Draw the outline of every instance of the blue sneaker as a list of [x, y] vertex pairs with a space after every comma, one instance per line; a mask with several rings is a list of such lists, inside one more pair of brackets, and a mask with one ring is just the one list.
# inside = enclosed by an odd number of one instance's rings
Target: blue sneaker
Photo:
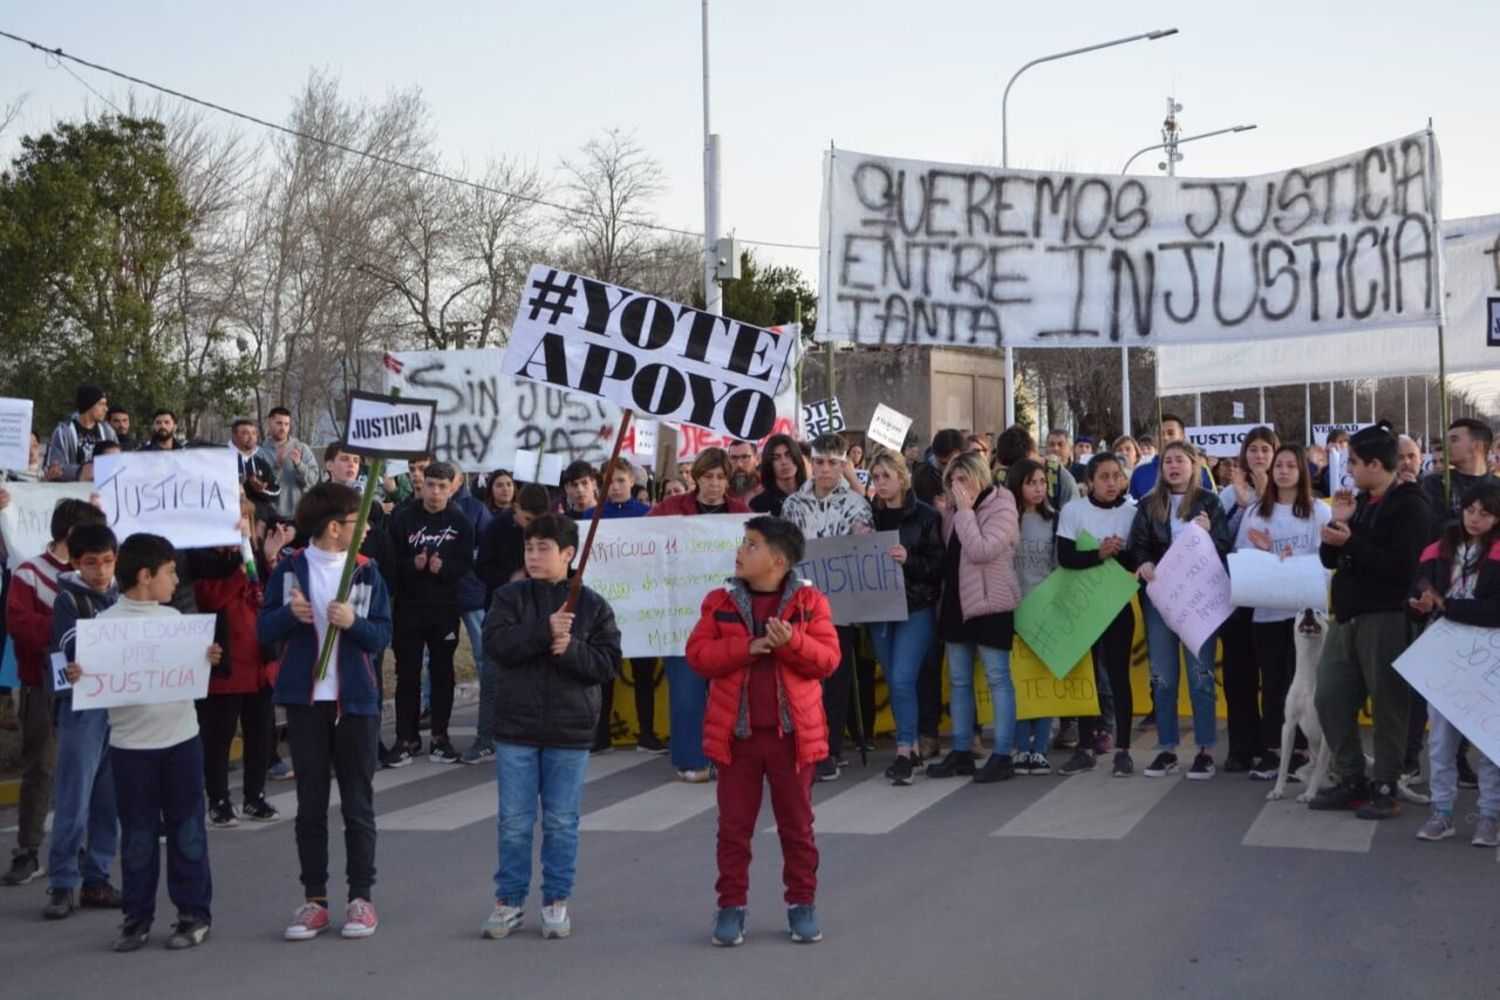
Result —
[[812, 943], [822, 940], [822, 934], [813, 903], [788, 906], [788, 917], [791, 940], [796, 943]]
[[723, 907], [717, 911], [712, 939], [712, 945], [730, 948], [744, 943], [744, 928], [746, 913], [746, 907]]

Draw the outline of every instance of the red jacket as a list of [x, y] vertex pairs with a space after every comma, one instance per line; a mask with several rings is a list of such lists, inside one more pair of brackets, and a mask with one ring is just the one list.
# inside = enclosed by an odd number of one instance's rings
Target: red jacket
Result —
[[[798, 767], [809, 766], [828, 756], [828, 726], [823, 707], [821, 682], [831, 676], [840, 664], [841, 650], [826, 597], [810, 584], [793, 576], [787, 581], [778, 615], [793, 627], [792, 640], [771, 653], [776, 664], [780, 713], [778, 731], [784, 734], [789, 729], [795, 734]], [[704, 597], [700, 619], [687, 640], [686, 657], [693, 671], [711, 680], [703, 728], [703, 751], [709, 759], [726, 765], [731, 761], [733, 739], [749, 737], [747, 678], [756, 656], [749, 651], [753, 628], [748, 587], [737, 578]]]
[[[193, 586], [198, 609], [201, 613], [213, 613], [217, 616], [215, 640], [223, 646], [222, 662], [211, 671], [208, 694], [212, 695], [231, 694], [255, 694], [272, 681], [268, 659], [256, 633], [257, 618], [263, 602], [263, 587], [258, 583], [251, 583], [241, 563], [238, 550], [221, 557], [233, 565], [230, 575], [195, 579]], [[211, 557], [221, 556], [217, 551], [203, 553]]]
[[[648, 511], [647, 516], [700, 515], [696, 502], [697, 496], [696, 492], [677, 494], [663, 499], [657, 503]], [[750, 513], [749, 507], [742, 499], [726, 493], [724, 500], [726, 507], [725, 513], [732, 514]]]

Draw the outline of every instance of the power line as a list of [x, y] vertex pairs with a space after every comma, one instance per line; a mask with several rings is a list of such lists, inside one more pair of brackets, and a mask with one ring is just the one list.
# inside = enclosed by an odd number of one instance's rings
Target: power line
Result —
[[[518, 200], [567, 214], [592, 218], [604, 218], [595, 213], [534, 196], [500, 189], [327, 139], [201, 98], [65, 52], [59, 47], [48, 47], [30, 39], [0, 29], [0, 36], [18, 43], [58, 60], [66, 60], [114, 77], [223, 114], [249, 122], [262, 128], [278, 132], [400, 169], [484, 192]], [[818, 246], [738, 237], [740, 242], [764, 247], [817, 251]], [[654, 223], [638, 222], [642, 228], [702, 240], [704, 233]], [[91, 91], [115, 108], [114, 103], [105, 98], [64, 64], [65, 69]]]

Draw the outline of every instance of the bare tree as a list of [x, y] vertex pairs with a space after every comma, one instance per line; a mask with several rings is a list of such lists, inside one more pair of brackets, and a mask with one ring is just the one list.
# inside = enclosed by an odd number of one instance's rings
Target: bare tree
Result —
[[663, 190], [665, 175], [658, 162], [641, 148], [632, 134], [615, 128], [585, 143], [576, 157], [562, 159], [564, 185], [572, 211], [564, 215], [561, 226], [574, 237], [571, 249], [580, 270], [603, 281], [635, 286], [651, 265], [654, 244], [649, 203]]

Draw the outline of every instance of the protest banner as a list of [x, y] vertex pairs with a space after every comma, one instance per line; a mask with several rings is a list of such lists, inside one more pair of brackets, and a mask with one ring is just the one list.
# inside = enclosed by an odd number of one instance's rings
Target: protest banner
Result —
[[1156, 566], [1154, 580], [1147, 585], [1147, 594], [1152, 604], [1189, 652], [1196, 655], [1233, 611], [1230, 580], [1211, 537], [1198, 524], [1188, 523]]
[[1017, 720], [1044, 718], [1091, 718], [1099, 715], [1098, 691], [1095, 682], [1092, 654], [1087, 651], [1075, 665], [1056, 676], [1025, 640], [1017, 636], [1013, 641], [1010, 659], [1010, 668], [1016, 696]]
[[709, 516], [672, 516], [601, 521], [595, 540], [587, 584], [612, 605], [622, 637], [622, 652], [625, 657], [683, 656], [687, 638], [697, 621], [704, 596], [734, 575], [735, 553], [742, 539], [748, 515], [713, 515]]
[[1361, 423], [1330, 423], [1328, 424], [1313, 424], [1313, 439], [1316, 444], [1326, 446], [1330, 433], [1335, 430], [1343, 430], [1351, 436], [1368, 425]]
[[872, 415], [866, 434], [869, 440], [899, 454], [905, 442], [906, 435], [913, 422], [913, 418], [904, 415], [883, 403], [877, 405]]
[[73, 687], [72, 703], [75, 711], [206, 698], [210, 671], [207, 654], [214, 640], [215, 616], [211, 614], [194, 615], [128, 616], [82, 619], [77, 622], [74, 659], [83, 672]]
[[349, 393], [345, 424], [344, 447], [353, 454], [375, 458], [422, 459], [430, 453], [435, 424], [436, 400], [405, 397], [398, 394], [384, 395], [355, 390]]
[[802, 405], [801, 438], [810, 440], [822, 434], [844, 430], [846, 425], [839, 401], [836, 396]]
[[0, 470], [21, 471], [28, 469], [30, 462], [30, 435], [32, 428], [33, 402], [28, 399], [0, 398]]
[[1213, 457], [1237, 457], [1244, 439], [1250, 431], [1259, 426], [1265, 426], [1274, 430], [1274, 424], [1268, 422], [1264, 424], [1254, 423], [1192, 427], [1186, 429], [1187, 441], [1207, 455]]
[[94, 491], [94, 485], [90, 483], [64, 482], [44, 483], [13, 482], [4, 485], [11, 498], [9, 506], [0, 512], [0, 529], [3, 533], [10, 567], [14, 568], [23, 560], [39, 554], [51, 543], [51, 518], [57, 503], [64, 499], [89, 500]]
[[1283, 559], [1278, 553], [1246, 548], [1228, 555], [1228, 569], [1231, 586], [1231, 602], [1238, 607], [1299, 611], [1309, 608], [1321, 611], [1328, 611], [1329, 573], [1316, 555], [1295, 555]]
[[1461, 624], [1442, 618], [1431, 624], [1394, 662], [1394, 667], [1421, 695], [1491, 760], [1500, 760], [1500, 630]]
[[529, 274], [502, 362], [504, 373], [557, 388], [605, 398], [628, 410], [637, 410], [657, 418], [709, 428], [740, 439], [759, 440], [770, 432], [776, 421], [775, 400], [795, 338], [784, 331], [764, 329], [555, 268], [536, 264]]
[[238, 546], [241, 538], [239, 527], [239, 484], [236, 457], [233, 449], [215, 447], [180, 450], [147, 451], [106, 454], [95, 459], [95, 487], [109, 526], [120, 540], [141, 531], [164, 536], [179, 548]]
[[898, 531], [882, 531], [863, 534], [807, 540], [804, 559], [796, 568], [798, 576], [810, 582], [828, 598], [835, 625], [847, 625], [868, 622], [906, 621], [908, 614], [903, 569], [889, 556], [889, 550], [900, 542]]
[[[1015, 630], [1057, 678], [1064, 678], [1087, 652], [1139, 590], [1138, 580], [1111, 558], [1097, 567], [1084, 570], [1057, 569], [1023, 599], [1015, 614]], [[1079, 540], [1079, 548], [1098, 548], [1097, 543], [1082, 533]]]
[[935, 163], [835, 150], [825, 153], [817, 339], [934, 346], [1017, 347], [1148, 346], [1299, 336], [1437, 321], [1441, 314], [1439, 236], [1440, 175], [1435, 137], [1423, 131], [1325, 162], [1257, 177], [1217, 178], [1106, 176]]

